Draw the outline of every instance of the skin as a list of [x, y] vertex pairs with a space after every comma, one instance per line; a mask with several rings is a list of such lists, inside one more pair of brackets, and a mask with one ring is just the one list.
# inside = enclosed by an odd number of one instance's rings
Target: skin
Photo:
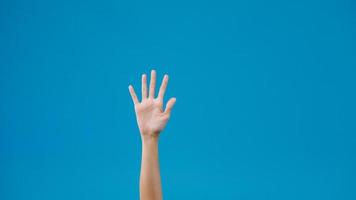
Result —
[[142, 145], [142, 154], [140, 178], [140, 200], [162, 200], [162, 192], [161, 179], [160, 175], [158, 150], [159, 136], [165, 127], [170, 117], [172, 109], [176, 101], [174, 97], [170, 98], [163, 111], [163, 101], [169, 78], [167, 74], [164, 75], [157, 97], [155, 97], [156, 77], [156, 71], [151, 69], [151, 78], [149, 88], [147, 86], [147, 75], [142, 73], [142, 80], [141, 87], [142, 97], [140, 103], [132, 85], [129, 85], [129, 91], [133, 101], [138, 125], [141, 137]]

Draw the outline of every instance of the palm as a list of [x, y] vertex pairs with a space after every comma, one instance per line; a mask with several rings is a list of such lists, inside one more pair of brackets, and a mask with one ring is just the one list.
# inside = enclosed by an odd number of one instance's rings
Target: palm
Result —
[[165, 111], [163, 108], [163, 99], [164, 95], [168, 82], [168, 75], [164, 76], [157, 98], [154, 97], [155, 92], [156, 78], [156, 73], [153, 69], [151, 72], [151, 78], [149, 90], [149, 96], [147, 97], [147, 79], [145, 74], [142, 75], [142, 99], [139, 103], [136, 94], [132, 86], [129, 86], [129, 90], [133, 100], [135, 107], [136, 118], [138, 123], [139, 129], [142, 135], [158, 135], [165, 127], [170, 116], [171, 110], [176, 100], [175, 98], [171, 98], [167, 103]]
[[136, 106], [135, 109], [137, 117], [137, 121], [141, 132], [147, 133], [150, 132], [154, 133], [161, 132], [164, 128], [167, 122], [169, 117], [168, 114], [164, 113], [162, 109], [162, 104], [159, 102], [155, 100], [148, 100]]

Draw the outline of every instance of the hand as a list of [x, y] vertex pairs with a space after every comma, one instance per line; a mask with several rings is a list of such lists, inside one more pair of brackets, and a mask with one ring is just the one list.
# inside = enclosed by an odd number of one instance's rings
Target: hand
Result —
[[164, 77], [161, 85], [159, 91], [157, 98], [155, 98], [156, 72], [155, 70], [151, 70], [151, 77], [148, 98], [147, 95], [147, 78], [146, 74], [142, 74], [142, 98], [141, 102], [139, 102], [133, 86], [129, 84], [129, 91], [131, 95], [134, 105], [138, 126], [142, 137], [148, 137], [152, 136], [154, 137], [158, 137], [159, 133], [163, 130], [167, 123], [170, 117], [171, 111], [176, 101], [176, 98], [172, 98], [167, 102], [165, 110], [163, 110], [163, 101], [164, 95], [168, 82], [168, 74], [164, 75]]

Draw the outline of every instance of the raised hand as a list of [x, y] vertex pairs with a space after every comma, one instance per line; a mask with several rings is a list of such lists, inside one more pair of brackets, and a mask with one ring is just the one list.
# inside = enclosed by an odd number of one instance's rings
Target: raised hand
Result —
[[[165, 110], [163, 110], [163, 103], [164, 95], [168, 82], [169, 75], [165, 74], [160, 87], [159, 92], [157, 97], [155, 99], [156, 74], [156, 70], [151, 70], [151, 78], [149, 88], [147, 88], [147, 78], [146, 74], [142, 74], [142, 97], [140, 103], [138, 99], [134, 89], [132, 85], [129, 85], [129, 91], [131, 95], [134, 105], [138, 126], [142, 137], [153, 136], [158, 136], [160, 132], [164, 129], [170, 117], [171, 111], [176, 101], [174, 97], [170, 98], [166, 105]], [[147, 89], [149, 89], [148, 97], [147, 94]]]

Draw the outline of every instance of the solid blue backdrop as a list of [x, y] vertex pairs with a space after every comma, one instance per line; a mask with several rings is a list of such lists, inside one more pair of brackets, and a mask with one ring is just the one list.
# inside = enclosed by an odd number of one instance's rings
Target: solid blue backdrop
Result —
[[157, 69], [160, 83], [163, 73], [169, 73], [170, 79], [166, 99], [175, 95], [177, 101], [171, 119], [160, 139], [160, 158], [164, 198], [170, 200], [193, 199], [272, 199], [276, 200], [295, 199], [356, 199], [356, 120], [355, 93], [356, 79], [356, 4], [351, 0], [243, 1], [39, 1], [2, 0], [0, 7], [0, 200], [137, 199], [141, 150], [141, 144], [132, 104], [127, 87], [131, 83], [139, 92], [140, 76], [152, 69]]

